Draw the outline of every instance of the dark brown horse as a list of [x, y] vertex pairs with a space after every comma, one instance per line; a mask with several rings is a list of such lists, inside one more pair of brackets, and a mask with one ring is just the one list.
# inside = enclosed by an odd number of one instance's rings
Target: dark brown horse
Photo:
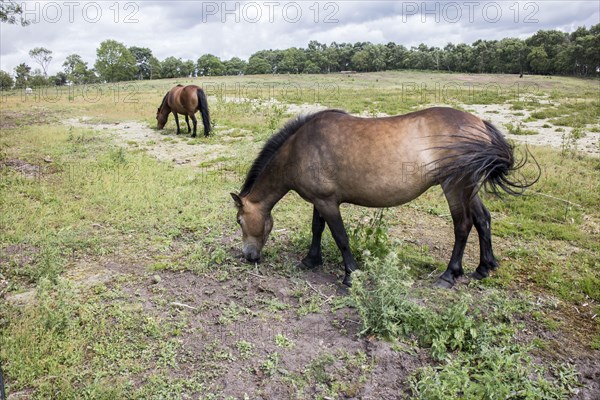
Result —
[[202, 116], [204, 128], [204, 136], [207, 137], [210, 132], [210, 119], [207, 99], [203, 90], [199, 87], [195, 85], [182, 86], [178, 85], [173, 88], [165, 95], [157, 112], [156, 118], [158, 123], [157, 128], [162, 130], [168, 119], [169, 113], [173, 113], [177, 127], [177, 134], [180, 134], [180, 130], [178, 114], [184, 114], [189, 134], [191, 131], [188, 117], [192, 119], [193, 127], [192, 137], [196, 137], [197, 120], [194, 113], [199, 110]]
[[268, 141], [254, 162], [239, 194], [231, 193], [238, 209], [237, 221], [242, 227], [244, 257], [251, 262], [258, 261], [273, 224], [271, 209], [288, 191], [294, 190], [303, 198], [313, 204], [312, 241], [308, 254], [302, 261], [303, 267], [312, 268], [322, 264], [321, 238], [326, 222], [343, 257], [345, 268], [344, 284], [351, 286], [351, 273], [358, 267], [351, 251], [339, 208], [341, 202], [370, 207], [389, 207], [406, 203], [418, 197], [433, 185], [441, 184], [449, 205], [454, 225], [455, 242], [448, 268], [437, 281], [440, 286], [451, 287], [463, 273], [462, 258], [469, 233], [474, 224], [479, 235], [480, 263], [472, 277], [482, 279], [498, 266], [492, 251], [490, 215], [477, 194], [482, 184], [495, 193], [500, 189], [512, 194], [518, 194], [531, 184], [508, 180], [508, 173], [523, 166], [514, 164], [513, 149], [494, 126], [471, 114], [450, 108], [437, 107], [399, 116], [380, 118], [359, 118], [338, 110], [328, 110], [294, 119]]

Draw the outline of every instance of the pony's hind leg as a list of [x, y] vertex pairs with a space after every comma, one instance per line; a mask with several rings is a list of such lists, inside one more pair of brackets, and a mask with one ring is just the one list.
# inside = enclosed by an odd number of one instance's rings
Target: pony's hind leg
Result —
[[189, 118], [187, 114], [185, 116], [186, 125], [187, 123], [188, 133], [192, 132], [191, 131], [191, 130], [189, 122]]
[[443, 287], [449, 288], [453, 286], [457, 278], [464, 274], [462, 263], [465, 248], [469, 234], [473, 226], [470, 203], [471, 190], [467, 190], [464, 188], [451, 188], [443, 187], [450, 209], [454, 227], [454, 232], [455, 240], [451, 258], [446, 271], [442, 274], [438, 280], [437, 285]]
[[478, 233], [480, 246], [480, 263], [476, 270], [471, 276], [475, 279], [482, 279], [488, 276], [490, 270], [494, 270], [498, 267], [498, 263], [493, 255], [491, 235], [491, 215], [484, 205], [480, 198], [476, 195], [471, 202], [471, 211], [475, 227]]
[[306, 269], [311, 269], [322, 265], [321, 237], [325, 227], [325, 221], [315, 207], [313, 207], [312, 232], [312, 239], [310, 248], [307, 256], [302, 259], [300, 267]]
[[[194, 114], [191, 114], [190, 116], [192, 120], [193, 126], [193, 130], [192, 137], [196, 137], [197, 125], [197, 120]], [[189, 134], [189, 129], [188, 131]], [[188, 127], [189, 128], [189, 124]]]

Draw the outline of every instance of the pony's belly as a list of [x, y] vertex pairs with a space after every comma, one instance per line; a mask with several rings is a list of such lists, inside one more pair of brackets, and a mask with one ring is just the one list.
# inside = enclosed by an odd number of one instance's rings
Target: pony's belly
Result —
[[354, 193], [346, 193], [340, 197], [342, 203], [349, 203], [366, 207], [375, 207], [379, 208], [384, 207], [392, 207], [407, 203], [417, 198], [430, 187], [430, 185], [426, 187], [420, 187], [417, 189], [388, 191], [378, 190], [374, 190], [366, 192], [358, 191], [354, 191]]

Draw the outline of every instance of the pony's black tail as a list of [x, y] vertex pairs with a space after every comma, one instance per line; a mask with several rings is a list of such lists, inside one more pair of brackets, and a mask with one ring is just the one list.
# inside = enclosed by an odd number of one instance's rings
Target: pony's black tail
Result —
[[[473, 134], [472, 129], [464, 134], [452, 135], [452, 139], [458, 142], [436, 148], [439, 149], [450, 150], [450, 154], [435, 161], [435, 169], [441, 184], [446, 185], [463, 185], [473, 189], [473, 195], [477, 193], [478, 189], [483, 186], [486, 191], [498, 195], [502, 191], [512, 195], [520, 195], [529, 187], [538, 181], [541, 175], [541, 170], [538, 163], [528, 150], [520, 161], [516, 161], [514, 154], [514, 147], [507, 141], [499, 130], [488, 121], [484, 121], [485, 129], [475, 128], [478, 134]], [[539, 172], [534, 179], [529, 181], [524, 176], [514, 176], [527, 162], [530, 154]]]
[[197, 89], [198, 103], [198, 107], [201, 113], [204, 127], [204, 135], [207, 136], [209, 135], [211, 128], [210, 118], [208, 106], [208, 102], [205, 94], [202, 89]]

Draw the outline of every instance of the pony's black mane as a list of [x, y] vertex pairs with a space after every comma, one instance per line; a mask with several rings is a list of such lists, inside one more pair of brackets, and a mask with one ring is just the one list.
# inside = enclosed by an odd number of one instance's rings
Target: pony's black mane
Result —
[[160, 105], [158, 109], [158, 111], [161, 111], [163, 107], [164, 103], [165, 104], [167, 97], [169, 93], [168, 91], [163, 98]]
[[240, 196], [247, 196], [252, 189], [258, 178], [285, 142], [301, 128], [305, 123], [309, 122], [319, 115], [329, 112], [333, 112], [346, 114], [346, 111], [331, 109], [333, 110], [325, 110], [310, 114], [302, 115], [288, 121], [281, 130], [272, 136], [265, 144], [249, 170], [244, 183], [241, 189]]
[[[162, 100], [158, 110], [160, 111], [162, 108], [170, 92], [170, 89], [165, 95]], [[181, 87], [184, 85], [180, 84], [177, 84], [176, 87]]]

